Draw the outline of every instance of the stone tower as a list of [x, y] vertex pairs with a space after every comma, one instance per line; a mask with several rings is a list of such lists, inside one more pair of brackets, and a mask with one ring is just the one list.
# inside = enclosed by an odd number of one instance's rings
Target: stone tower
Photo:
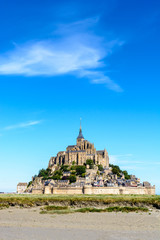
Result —
[[82, 133], [81, 120], [80, 121], [80, 127], [79, 134], [77, 138], [77, 146], [82, 147], [84, 140], [83, 134]]

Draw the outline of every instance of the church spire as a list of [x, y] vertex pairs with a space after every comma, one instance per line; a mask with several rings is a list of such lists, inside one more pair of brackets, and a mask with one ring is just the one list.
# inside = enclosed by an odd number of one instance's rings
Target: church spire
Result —
[[79, 134], [77, 138], [82, 139], [84, 139], [82, 132], [81, 121], [81, 117], [80, 120], [80, 127]]
[[82, 132], [81, 121], [82, 119], [80, 117], [80, 132]]

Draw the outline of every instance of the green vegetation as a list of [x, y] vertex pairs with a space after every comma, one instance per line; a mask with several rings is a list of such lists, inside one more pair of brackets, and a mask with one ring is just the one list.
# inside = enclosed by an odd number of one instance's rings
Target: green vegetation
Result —
[[53, 204], [51, 205], [58, 205], [56, 204], [63, 206], [76, 206], [76, 207], [84, 205], [87, 206], [98, 206], [109, 207], [118, 206], [148, 207], [153, 207], [159, 209], [160, 209], [160, 195], [153, 195], [155, 196], [147, 195], [31, 195], [23, 194], [19, 195], [11, 194], [4, 194], [0, 195], [0, 204], [4, 204], [4, 206], [8, 205], [9, 206], [20, 206], [25, 207], [40, 206]]
[[60, 180], [61, 179], [63, 174], [62, 170], [59, 170], [55, 171], [53, 176], [49, 178], [52, 178], [54, 180]]
[[82, 176], [82, 174], [86, 172], [86, 168], [83, 164], [83, 166], [76, 166], [76, 174], [80, 176]]
[[126, 179], [130, 179], [131, 178], [127, 171], [126, 170], [121, 172], [124, 174], [125, 178]]
[[99, 171], [103, 171], [103, 166], [102, 165], [98, 165], [98, 169]]
[[89, 168], [92, 169], [94, 168], [94, 164], [93, 160], [89, 159], [87, 160], [86, 161], [86, 165], [89, 165]]
[[44, 210], [45, 208], [46, 211], [57, 210], [63, 210], [68, 209], [68, 206], [45, 206], [44, 208], [40, 208]]
[[0, 206], [0, 210], [4, 209], [5, 208], [9, 208], [9, 207], [8, 203], [1, 203]]
[[[51, 170], [47, 168], [46, 170], [44, 169], [39, 170], [39, 172], [38, 177], [42, 177], [43, 180], [51, 179], [56, 180], [65, 180], [69, 179], [71, 183], [76, 181], [76, 175], [78, 176], [85, 177], [86, 167], [85, 165], [81, 166], [75, 165], [74, 161], [72, 164], [72, 166], [66, 165], [62, 165], [59, 170], [57, 170], [53, 173], [51, 173]], [[63, 176], [63, 172], [67, 172], [65, 171], [71, 171], [71, 176], [69, 177], [61, 177]], [[32, 183], [32, 181], [30, 181], [28, 185], [28, 188]]]
[[148, 209], [147, 208], [139, 207], [123, 207], [116, 206], [112, 207], [109, 207], [104, 209], [94, 208], [81, 208], [74, 211], [77, 212], [83, 212], [81, 213], [90, 212], [137, 212], [139, 211], [144, 212], [148, 212]]
[[89, 208], [91, 207], [75, 209], [74, 208], [70, 208], [66, 206], [62, 207], [58, 206], [47, 206], [43, 208], [40, 209], [43, 210], [39, 213], [44, 214], [64, 214], [80, 212], [80, 213], [93, 212], [128, 212], [148, 212], [148, 209], [143, 207], [121, 207], [117, 206], [105, 208], [102, 209], [98, 208]]
[[86, 173], [82, 173], [81, 176], [84, 177], [86, 176]]
[[130, 179], [131, 178], [127, 171], [125, 170], [126, 171], [122, 171], [119, 167], [119, 166], [111, 164], [108, 165], [111, 167], [112, 167], [112, 172], [113, 174], [117, 174], [117, 175], [119, 178], [121, 174], [125, 174], [124, 175], [126, 179]]
[[[92, 159], [87, 159], [85, 164], [82, 166], [76, 165], [74, 161], [71, 166], [67, 165], [61, 165], [59, 168], [59, 170], [57, 170], [53, 173], [52, 174], [51, 169], [47, 168], [48, 169], [43, 169], [39, 170], [38, 177], [42, 177], [43, 180], [51, 179], [56, 180], [67, 180], [67, 178], [70, 182], [71, 183], [76, 181], [76, 176], [85, 177], [86, 171], [86, 165], [89, 165], [89, 168], [92, 169], [94, 168], [94, 163]], [[130, 176], [127, 171], [123, 171], [116, 165], [110, 164], [110, 167], [112, 167], [112, 170], [113, 174], [117, 174], [117, 176], [119, 176], [123, 173], [126, 179], [130, 179]], [[102, 165], [98, 165], [98, 169], [97, 174], [99, 175], [103, 171], [103, 167]], [[63, 172], [67, 172], [65, 171], [70, 171], [71, 173], [71, 177], [63, 176]], [[32, 181], [30, 181], [28, 185], [28, 188], [32, 183]], [[37, 177], [36, 174], [35, 177]]]
[[43, 177], [43, 179], [48, 179], [51, 174], [51, 171], [48, 167], [46, 170], [44, 169], [39, 170], [38, 178], [39, 177]]
[[30, 181], [27, 186], [28, 188], [32, 183], [32, 181]]
[[70, 183], [72, 183], [76, 182], [76, 176], [74, 175], [70, 175], [69, 179]]
[[122, 172], [119, 167], [120, 166], [110, 164], [110, 167], [112, 167], [112, 173], [118, 175], [116, 176], [120, 176], [121, 171]]
[[76, 170], [76, 165], [72, 165], [70, 169], [71, 170]]
[[60, 170], [65, 172], [68, 171], [69, 171], [69, 165], [62, 165], [60, 168]]

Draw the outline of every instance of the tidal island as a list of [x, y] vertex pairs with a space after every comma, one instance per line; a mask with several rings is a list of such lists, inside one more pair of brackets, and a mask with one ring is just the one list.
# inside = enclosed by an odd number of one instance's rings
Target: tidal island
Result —
[[65, 151], [61, 151], [57, 153], [57, 156], [50, 158], [49, 163], [47, 169], [41, 169], [37, 175], [35, 175], [29, 183], [19, 183], [17, 186], [17, 192], [19, 193], [46, 194], [140, 194], [155, 195], [155, 186], [151, 186], [150, 182], [144, 181], [146, 182], [141, 183], [140, 178], [138, 178], [134, 175], [129, 175], [126, 170], [121, 170], [119, 166], [111, 164], [109, 164], [109, 157], [108, 153], [106, 149], [97, 151], [94, 144], [85, 139], [82, 133], [82, 128], [80, 123], [79, 135], [76, 140], [76, 145], [69, 145]]

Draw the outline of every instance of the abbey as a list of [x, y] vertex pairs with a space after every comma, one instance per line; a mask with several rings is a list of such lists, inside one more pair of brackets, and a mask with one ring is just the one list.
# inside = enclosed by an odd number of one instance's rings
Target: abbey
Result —
[[61, 164], [70, 165], [74, 164], [78, 165], [82, 165], [86, 163], [86, 160], [90, 159], [93, 160], [94, 164], [102, 165], [104, 168], [108, 168], [109, 166], [109, 158], [108, 153], [106, 150], [106, 149], [98, 151], [96, 149], [93, 144], [88, 141], [84, 139], [82, 132], [81, 123], [80, 126], [79, 134], [77, 138], [77, 144], [75, 145], [69, 145], [66, 149], [66, 151], [59, 151], [56, 157], [51, 157], [49, 163], [48, 167], [52, 169], [53, 167], [54, 169], [55, 165], [63, 165]]

